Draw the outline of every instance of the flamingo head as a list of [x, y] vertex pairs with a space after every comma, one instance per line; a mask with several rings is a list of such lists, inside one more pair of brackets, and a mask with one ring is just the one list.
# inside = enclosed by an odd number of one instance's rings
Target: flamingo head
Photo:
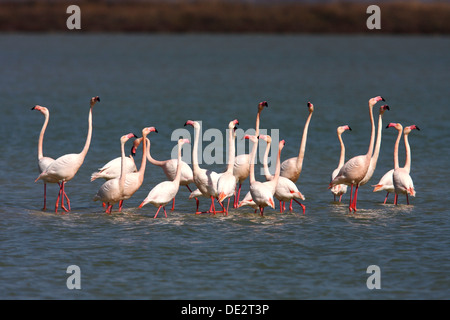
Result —
[[100, 100], [99, 96], [94, 96], [96, 97], [92, 97], [90, 103], [91, 109], [95, 104], [96, 102], [100, 102]]
[[309, 110], [310, 114], [311, 113], [314, 111], [314, 105], [310, 102], [308, 100], [307, 106]]
[[49, 112], [47, 108], [39, 105], [37, 105], [32, 108], [30, 109], [33, 110], [37, 110], [41, 112], [41, 113], [45, 115], [45, 114]]
[[150, 132], [154, 132], [158, 133], [157, 129], [154, 127], [147, 127], [142, 129], [142, 133], [143, 137], [147, 136]]
[[259, 103], [258, 106], [258, 113], [259, 113], [265, 108], [263, 107], [268, 107], [268, 105], [267, 101], [263, 101]]
[[342, 125], [344, 126], [339, 126], [337, 129], [337, 133], [340, 134], [341, 134], [347, 130], [352, 131], [351, 127], [347, 125]]
[[238, 128], [235, 126], [239, 124], [239, 122], [236, 118], [235, 120], [229, 122], [229, 123], [228, 127], [231, 131], [232, 129], [235, 130]]
[[403, 129], [402, 125], [399, 123], [390, 123], [385, 127], [388, 128], [393, 127], [399, 131], [402, 131]]
[[196, 127], [200, 128], [200, 124], [196, 121], [189, 120], [185, 122], [184, 126], [189, 125], [193, 126], [195, 129]]
[[121, 137], [120, 140], [120, 141], [124, 143], [130, 139], [134, 137], [134, 138], [138, 138], [137, 137], [134, 133], [131, 133], [127, 134]]
[[285, 144], [285, 140], [281, 140], [279, 143], [279, 151], [280, 153], [283, 148], [284, 148]]
[[178, 145], [180, 145], [180, 146], [186, 143], [190, 143], [191, 142], [187, 139], [180, 138], [178, 141]]
[[143, 137], [139, 138], [135, 137], [138, 138], [134, 140], [133, 145], [131, 149], [131, 155], [134, 157], [136, 153], [136, 151], [138, 147], [142, 141]]
[[383, 113], [387, 110], [390, 110], [390, 107], [389, 106], [385, 104], [386, 105], [382, 105], [380, 108], [380, 109], [379, 113], [381, 114], [385, 114]]
[[260, 138], [254, 135], [246, 135], [245, 134], [244, 139], [248, 139], [254, 143], [256, 143], [258, 140]]
[[372, 107], [379, 101], [385, 101], [385, 99], [384, 98], [380, 96], [378, 96], [371, 98], [369, 101], [369, 106]]
[[267, 142], [267, 143], [271, 143], [272, 141], [271, 136], [269, 135], [261, 135], [260, 134], [259, 139], [261, 139]]
[[414, 129], [418, 130], [420, 131], [419, 127], [415, 125], [410, 125], [412, 126], [408, 126], [404, 128], [404, 134], [408, 134]]

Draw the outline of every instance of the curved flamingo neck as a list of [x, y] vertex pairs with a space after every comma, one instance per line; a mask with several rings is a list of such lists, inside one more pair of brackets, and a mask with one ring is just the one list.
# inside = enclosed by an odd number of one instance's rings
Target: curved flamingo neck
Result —
[[199, 133], [200, 129], [198, 126], [194, 126], [194, 133], [195, 137], [194, 144], [192, 151], [192, 163], [193, 169], [197, 170], [201, 169], [200, 168], [198, 164], [198, 151]]
[[406, 154], [406, 158], [404, 167], [408, 172], [408, 173], [410, 172], [411, 162], [411, 151], [408, 139], [408, 135], [406, 132], [404, 135], [404, 139]]
[[49, 120], [49, 113], [47, 112], [44, 114], [45, 118], [40, 134], [38, 144], [38, 159], [44, 158], [43, 157], [43, 142], [44, 136]]
[[256, 119], [255, 128], [255, 136], [258, 137], [259, 135], [260, 120], [260, 116], [262, 109], [258, 111]]
[[401, 139], [402, 130], [400, 130], [399, 129], [398, 134], [395, 144], [394, 149], [394, 169], [398, 169], [399, 167], [398, 152], [400, 139]]
[[267, 145], [265, 151], [263, 162], [264, 172], [267, 181], [274, 179], [270, 172], [268, 166], [268, 156], [271, 144], [271, 142], [267, 141]]
[[381, 145], [382, 131], [382, 115], [380, 112], [379, 116], [378, 121], [377, 138], [374, 151], [372, 156], [371, 161], [374, 163], [376, 163], [378, 159]]
[[229, 129], [229, 141], [228, 139], [229, 147], [228, 161], [227, 168], [226, 172], [232, 173], [233, 171], [235, 159], [235, 138], [234, 129]]
[[281, 148], [279, 148], [278, 153], [276, 164], [275, 174], [274, 175], [272, 180], [274, 183], [276, 187], [277, 184], [279, 179], [281, 166], [281, 160], [280, 162], [281, 156]]
[[151, 164], [159, 166], [163, 166], [165, 162], [154, 159], [151, 155], [150, 151], [151, 147], [151, 143], [149, 139], [147, 137], [146, 139], [148, 146], [146, 155], [148, 160]]
[[312, 118], [312, 114], [313, 112], [311, 111], [305, 123], [304, 129], [303, 131], [301, 143], [297, 159], [297, 165], [296, 163], [297, 169], [300, 173], [301, 171], [305, 153], [307, 138], [308, 130], [311, 118]]
[[89, 149], [92, 135], [92, 111], [93, 107], [91, 105], [88, 118], [88, 132], [84, 148], [83, 149], [80, 154], [83, 157], [85, 157]]
[[143, 134], [143, 143], [144, 141], [143, 150], [142, 159], [140, 168], [138, 172], [139, 174], [139, 178], [142, 182], [143, 181], [146, 165], [147, 146], [147, 140], [148, 142], [147, 135], [148, 134]]
[[120, 193], [123, 194], [124, 190], [125, 180], [126, 177], [125, 172], [125, 152], [124, 148], [125, 142], [123, 141], [121, 141], [121, 171], [120, 175], [119, 182]]
[[181, 179], [181, 166], [182, 168], [181, 161], [181, 153], [182, 145], [180, 142], [178, 145], [178, 149], [177, 168], [176, 175], [174, 181], [175, 183], [179, 184]]
[[340, 157], [339, 161], [338, 168], [340, 168], [344, 165], [345, 161], [345, 147], [341, 134], [338, 134], [338, 138], [340, 143], [341, 148]]
[[256, 181], [255, 176], [254, 170], [255, 160], [256, 153], [259, 141], [257, 139], [254, 143], [250, 156], [250, 167], [249, 180], [250, 184], [254, 183]]
[[371, 124], [371, 135], [370, 142], [367, 154], [366, 155], [369, 159], [372, 157], [374, 145], [375, 135], [375, 127], [373, 113], [373, 105], [369, 105], [369, 109]]

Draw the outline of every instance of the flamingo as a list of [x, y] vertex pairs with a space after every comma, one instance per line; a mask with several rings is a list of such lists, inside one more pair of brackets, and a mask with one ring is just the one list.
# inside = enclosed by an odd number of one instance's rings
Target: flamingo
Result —
[[[129, 199], [141, 186], [143, 182], [146, 166], [146, 160], [147, 146], [146, 139], [147, 135], [152, 132], [158, 132], [155, 127], [146, 127], [142, 129], [142, 136], [144, 143], [142, 153], [142, 158], [141, 165], [139, 171], [126, 174], [125, 179], [124, 185], [123, 200]], [[122, 207], [119, 207], [119, 211], [121, 211]]]
[[115, 203], [123, 201], [123, 194], [124, 190], [125, 178], [127, 174], [126, 167], [126, 160], [124, 148], [125, 143], [131, 138], [136, 137], [135, 133], [130, 133], [125, 135], [120, 138], [121, 148], [121, 158], [120, 172], [118, 177], [111, 179], [107, 179], [107, 181], [102, 184], [93, 200], [94, 201], [100, 200], [107, 205], [106, 209], [106, 213], [111, 214], [112, 208]]
[[[41, 105], [37, 105], [30, 110], [37, 110], [41, 112], [45, 117], [43, 125], [39, 135], [38, 144], [38, 165], [39, 173], [42, 173], [54, 160], [53, 158], [49, 157], [43, 155], [43, 140], [44, 136], [49, 120], [49, 110], [45, 107], [39, 106]], [[44, 183], [44, 205], [42, 210], [46, 210], [46, 183], [59, 183], [59, 181], [48, 177], [49, 178], [43, 179]]]
[[[264, 208], [268, 206], [275, 208], [273, 197], [276, 191], [276, 187], [279, 179], [280, 173], [280, 159], [281, 151], [284, 147], [285, 141], [281, 140], [279, 143], [279, 147], [276, 166], [275, 174], [272, 180], [264, 182], [256, 181], [254, 171], [254, 161], [257, 149], [258, 137], [246, 135], [244, 138], [249, 139], [253, 142], [253, 146], [251, 156], [252, 161], [250, 165], [250, 173], [249, 177], [250, 181], [250, 192], [253, 200], [260, 210], [260, 215], [263, 216]], [[240, 208], [242, 206], [242, 202], [239, 205]]]
[[[193, 126], [194, 130], [195, 139], [192, 151], [192, 156], [193, 178], [195, 184], [201, 193], [205, 196], [211, 198], [211, 204], [209, 212], [210, 214], [211, 210], [215, 215], [216, 213], [214, 201], [218, 196], [217, 189], [217, 182], [220, 176], [217, 172], [210, 170], [204, 169], [199, 167], [198, 160], [198, 145], [199, 137], [200, 125], [197, 121], [187, 120], [184, 126], [189, 125]], [[222, 204], [222, 203], [218, 202], [222, 207], [224, 213], [225, 209]], [[203, 213], [198, 211], [198, 205], [196, 214]]]
[[[169, 159], [161, 161], [157, 160], [152, 157], [150, 152], [151, 146], [150, 140], [147, 138], [148, 147], [147, 156], [147, 160], [152, 164], [161, 168], [168, 179], [172, 181], [175, 179], [178, 166], [178, 159]], [[185, 162], [181, 160], [181, 172], [180, 185], [186, 186], [189, 191], [192, 192], [191, 187], [190, 189], [189, 184], [193, 183], [193, 172], [189, 165]], [[175, 207], [175, 196], [173, 199], [172, 206], [171, 210], [173, 211]], [[197, 207], [198, 205], [198, 200], [196, 197]]]
[[235, 162], [235, 142], [236, 134], [235, 136], [236, 125], [239, 124], [238, 120], [236, 119], [229, 122], [228, 128], [229, 136], [228, 143], [229, 149], [227, 169], [220, 177], [217, 183], [218, 201], [221, 203], [228, 198], [228, 203], [226, 211], [226, 214], [228, 214], [229, 202], [230, 198], [235, 192], [237, 181], [237, 177], [233, 173], [234, 166]]
[[154, 217], [156, 218], [161, 208], [163, 208], [165, 216], [168, 217], [165, 209], [165, 205], [174, 199], [179, 189], [181, 179], [182, 171], [181, 150], [183, 143], [189, 143], [189, 139], [178, 139], [178, 157], [176, 174], [174, 179], [169, 181], [165, 181], [158, 184], [149, 192], [147, 196], [138, 207], [141, 208], [148, 203], [152, 203], [155, 207], [159, 207]]
[[[301, 142], [299, 152], [297, 157], [288, 158], [281, 163], [281, 171], [280, 175], [287, 178], [296, 183], [301, 173], [303, 164], [306, 146], [308, 130], [314, 109], [314, 105], [310, 102], [308, 102], [307, 105], [309, 112], [304, 128]], [[290, 202], [290, 210], [292, 210], [292, 199]]]
[[[374, 189], [373, 192], [383, 191], [387, 191], [386, 198], [385, 196], [384, 204], [386, 204], [388, 197], [389, 193], [396, 192], [393, 183], [393, 174], [395, 169], [391, 169], [383, 175], [379, 182], [375, 185], [373, 185]], [[385, 128], [393, 127], [398, 130], [398, 135], [394, 147], [394, 168], [399, 167], [398, 160], [398, 149], [403, 129], [402, 125], [399, 123], [389, 123]]]
[[[345, 162], [345, 147], [344, 143], [342, 139], [342, 133], [343, 133], [347, 130], [351, 130], [351, 128], [347, 125], [343, 125], [345, 126], [339, 126], [337, 129], [337, 133], [338, 139], [340, 143], [341, 149], [339, 162], [337, 168], [332, 172], [331, 177], [331, 181], [335, 178], [344, 164]], [[343, 184], [339, 184], [332, 187], [331, 190], [334, 196], [334, 201], [336, 201], [336, 196], [339, 196], [339, 202], [341, 202], [342, 197], [347, 191], [347, 185]]]
[[[351, 190], [349, 206], [349, 211], [356, 210], [357, 197], [359, 185], [363, 178], [365, 177], [368, 170], [373, 152], [375, 133], [375, 128], [373, 114], [373, 106], [379, 101], [386, 101], [380, 96], [369, 99], [369, 110], [371, 125], [371, 134], [368, 152], [364, 155], [355, 156], [346, 162], [337, 175], [329, 184], [329, 189], [336, 185], [344, 183], [351, 186]], [[356, 186], [355, 191], [353, 196], [353, 187]]]
[[[46, 181], [51, 180], [60, 182], [60, 188], [55, 206], [55, 214], [58, 210], [58, 202], [61, 197], [61, 208], [66, 212], [70, 211], [70, 202], [64, 190], [65, 183], [71, 180], [76, 174], [83, 163], [90, 145], [92, 134], [92, 110], [96, 102], [100, 102], [100, 98], [97, 96], [91, 98], [90, 105], [90, 109], [88, 119], [88, 132], [85, 145], [81, 152], [79, 153], [66, 154], [58, 158], [49, 165], [38, 177], [35, 181], [42, 180]], [[66, 197], [68, 208], [64, 207], [64, 197]]]
[[[236, 185], [237, 190], [236, 190], [235, 194], [234, 205], [233, 203], [234, 208], [237, 208], [239, 202], [242, 183], [248, 178], [250, 171], [250, 154], [242, 154], [236, 156], [234, 162], [233, 173], [238, 181], [238, 185]], [[259, 136], [260, 119], [260, 115], [264, 107], [268, 107], [267, 101], [263, 101], [258, 104], [258, 110], [256, 118], [255, 131], [255, 136]]]
[[[122, 157], [116, 157], [108, 162], [96, 171], [91, 174], [91, 182], [97, 179], [103, 179], [108, 180], [116, 178], [121, 175]], [[131, 149], [130, 155], [124, 159], [124, 169], [125, 173], [137, 172], [137, 168], [134, 159], [136, 152], [136, 150], [140, 143], [141, 138], [139, 138], [134, 140], [133, 146]]]
[[[401, 168], [397, 166], [394, 171], [393, 176], [393, 181], [395, 192], [395, 197], [394, 204], [397, 205], [398, 203], [398, 194], [405, 194], [406, 196], [407, 203], [409, 206], [409, 199], [408, 195], [415, 197], [416, 193], [414, 187], [413, 181], [410, 175], [411, 161], [411, 151], [410, 146], [408, 140], [408, 136], [410, 132], [414, 129], [420, 130], [416, 125], [412, 125], [404, 128], [403, 133], [406, 152], [406, 158], [404, 167]], [[395, 156], [398, 158], [398, 152]]]
[[[274, 196], [279, 201], [280, 205], [280, 212], [283, 212], [285, 210], [284, 203], [287, 201], [293, 200], [299, 204], [302, 208], [304, 215], [306, 207], [296, 199], [306, 200], [304, 196], [298, 189], [296, 185], [292, 181], [285, 177], [280, 176], [277, 184]], [[270, 135], [260, 135], [259, 138], [263, 140], [267, 143], [263, 161], [264, 170], [265, 176], [267, 181], [270, 181], [275, 177], [271, 175], [268, 166], [268, 155], [270, 148], [272, 140]]]
[[360, 183], [360, 186], [365, 185], [371, 178], [376, 168], [377, 162], [379, 155], [381, 145], [382, 127], [382, 118], [385, 111], [390, 109], [388, 105], [382, 105], [380, 108], [379, 112], [378, 125], [376, 142], [372, 157], [371, 158], [369, 167], [365, 177], [363, 179]]

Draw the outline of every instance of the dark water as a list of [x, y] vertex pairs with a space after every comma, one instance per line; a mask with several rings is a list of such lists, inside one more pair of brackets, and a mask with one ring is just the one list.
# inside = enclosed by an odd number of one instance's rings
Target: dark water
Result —
[[[1, 143], [0, 178], [0, 299], [449, 299], [450, 283], [448, 193], [445, 188], [448, 176], [449, 139], [448, 126], [450, 43], [448, 37], [422, 37], [203, 35], [94, 35], [76, 36], [54, 35], [1, 35], [0, 40], [2, 71], [0, 77]], [[143, 127], [155, 125], [160, 133], [151, 135], [153, 157], [167, 159], [174, 145], [171, 135], [189, 119], [202, 120], [204, 130], [216, 128], [224, 132], [230, 120], [238, 118], [243, 131], [254, 127], [257, 103], [265, 99], [270, 105], [261, 115], [261, 129], [278, 130], [280, 138], [287, 140], [282, 159], [297, 155], [307, 113], [306, 102], [313, 101], [315, 108], [309, 130], [303, 170], [297, 185], [305, 196], [306, 214], [302, 216], [298, 207], [292, 212], [282, 214], [268, 208], [262, 218], [250, 208], [233, 209], [228, 216], [194, 215], [195, 203], [185, 188], [180, 189], [175, 211], [153, 219], [156, 209], [150, 205], [136, 209], [151, 188], [165, 179], [162, 170], [148, 163], [143, 187], [124, 204], [124, 212], [105, 215], [99, 203], [91, 201], [102, 181], [90, 182], [90, 174], [103, 164], [120, 154], [119, 137], [129, 132], [140, 134]], [[347, 158], [367, 152], [370, 130], [367, 108], [367, 99], [381, 94], [392, 109], [385, 114], [383, 127], [390, 122], [418, 125], [422, 130], [412, 132], [409, 137], [412, 150], [412, 175], [418, 195], [407, 205], [404, 197], [399, 198], [400, 205], [394, 207], [392, 195], [384, 206], [384, 193], [373, 193], [371, 188], [393, 164], [394, 129], [384, 129], [378, 166], [371, 181], [360, 189], [357, 214], [348, 214], [348, 192], [341, 204], [335, 203], [327, 187], [331, 173], [338, 163], [339, 154], [336, 127], [347, 123], [353, 130], [344, 134]], [[72, 204], [72, 212], [64, 215], [42, 210], [43, 183], [33, 181], [37, 176], [37, 141], [44, 117], [30, 108], [38, 103], [50, 109], [50, 121], [44, 140], [44, 154], [55, 158], [66, 153], [80, 152], [85, 142], [90, 98], [97, 95], [102, 98], [93, 111], [94, 130], [90, 149], [82, 167], [66, 188]], [[69, 290], [66, 285], [69, 265], [78, 265], [81, 271], [81, 290]], [[381, 289], [369, 290], [366, 285], [369, 265], [380, 266]], [[56, 185], [48, 185], [49, 208], [53, 206], [57, 193]], [[223, 163], [202, 166], [223, 170]], [[403, 141], [400, 146], [400, 164], [404, 162]], [[201, 210], [208, 210], [208, 201], [201, 199]], [[243, 185], [244, 195], [248, 190], [248, 181]]]

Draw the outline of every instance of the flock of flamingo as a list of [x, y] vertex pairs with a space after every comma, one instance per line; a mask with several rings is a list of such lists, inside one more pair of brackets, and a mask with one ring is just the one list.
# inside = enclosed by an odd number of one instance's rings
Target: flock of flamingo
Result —
[[[161, 161], [155, 160], [150, 153], [150, 140], [147, 136], [152, 132], [158, 132], [155, 127], [144, 127], [140, 138], [133, 133], [128, 133], [120, 138], [121, 156], [110, 161], [91, 175], [91, 181], [98, 179], [106, 179], [92, 200], [102, 202], [106, 213], [111, 214], [114, 204], [119, 203], [119, 213], [122, 209], [124, 200], [130, 199], [142, 185], [147, 161], [162, 168], [167, 178], [153, 188], [139, 206], [141, 208], [149, 203], [158, 208], [154, 217], [155, 219], [162, 208], [167, 218], [165, 206], [171, 202], [174, 211], [176, 197], [180, 186], [186, 186], [190, 192], [189, 199], [196, 198], [196, 214], [205, 213], [221, 213], [228, 215], [230, 200], [234, 196], [233, 207], [251, 206], [263, 216], [265, 207], [275, 208], [274, 198], [279, 201], [280, 213], [286, 210], [285, 202], [289, 202], [289, 210], [293, 211], [293, 202], [299, 203], [305, 215], [306, 206], [298, 200], [306, 200], [296, 185], [302, 170], [309, 124], [314, 110], [313, 103], [307, 102], [309, 113], [304, 128], [298, 156], [289, 158], [281, 162], [281, 154], [285, 141], [281, 140], [278, 145], [276, 165], [274, 176], [270, 173], [267, 162], [272, 140], [270, 136], [259, 134], [260, 114], [269, 105], [265, 101], [259, 103], [256, 118], [255, 135], [244, 135], [253, 144], [250, 154], [235, 155], [236, 125], [240, 123], [235, 119], [228, 123], [228, 155], [226, 171], [219, 173], [209, 169], [200, 168], [198, 161], [198, 147], [200, 128], [199, 122], [190, 120], [186, 121], [185, 126], [192, 126], [194, 130], [194, 142], [192, 150], [192, 168], [182, 160], [182, 145], [191, 141], [184, 139], [178, 139], [178, 158]], [[353, 157], [345, 162], [345, 148], [342, 137], [343, 132], [352, 129], [347, 125], [337, 127], [337, 134], [341, 149], [338, 166], [332, 173], [328, 188], [334, 196], [334, 200], [340, 202], [350, 185], [349, 211], [356, 211], [358, 188], [370, 180], [375, 170], [380, 150], [382, 130], [382, 118], [385, 111], [390, 109], [387, 105], [382, 105], [379, 110], [377, 140], [375, 145], [375, 128], [373, 108], [378, 101], [385, 101], [380, 95], [368, 101], [371, 126], [371, 135], [367, 153]], [[38, 141], [38, 166], [40, 174], [35, 181], [42, 180], [44, 184], [44, 203], [43, 210], [46, 210], [46, 183], [58, 183], [59, 189], [54, 212], [58, 212], [59, 202], [64, 213], [70, 211], [70, 201], [64, 189], [66, 183], [74, 177], [83, 163], [90, 146], [92, 134], [92, 112], [94, 105], [101, 100], [97, 96], [91, 98], [88, 122], [88, 131], [85, 145], [80, 153], [67, 154], [55, 159], [43, 155], [43, 144], [44, 136], [49, 120], [49, 110], [45, 107], [37, 105], [31, 109], [40, 111], [45, 117]], [[408, 140], [408, 134], [414, 129], [420, 130], [416, 125], [404, 127], [399, 123], [389, 123], [386, 128], [394, 127], [399, 132], [394, 147], [394, 168], [386, 173], [374, 187], [374, 192], [387, 191], [385, 204], [390, 193], [395, 193], [394, 205], [398, 205], [398, 194], [404, 194], [409, 205], [409, 196], [415, 196], [414, 184], [410, 175], [411, 163], [411, 151]], [[266, 181], [257, 181], [255, 177], [255, 158], [260, 139], [266, 142], [263, 164]], [[406, 161], [403, 167], [399, 167], [398, 148], [403, 133], [406, 152]], [[199, 211], [199, 196], [209, 198], [211, 203], [208, 211], [203, 212]], [[134, 159], [137, 148], [142, 143], [142, 161], [138, 171]], [[249, 190], [241, 201], [240, 197], [242, 184], [248, 177], [250, 184]], [[129, 139], [134, 139], [130, 156], [125, 156], [125, 144]], [[220, 204], [221, 210], [216, 212], [215, 201]], [[192, 190], [189, 185], [193, 183], [198, 189]], [[224, 205], [226, 198], [228, 203]]]

